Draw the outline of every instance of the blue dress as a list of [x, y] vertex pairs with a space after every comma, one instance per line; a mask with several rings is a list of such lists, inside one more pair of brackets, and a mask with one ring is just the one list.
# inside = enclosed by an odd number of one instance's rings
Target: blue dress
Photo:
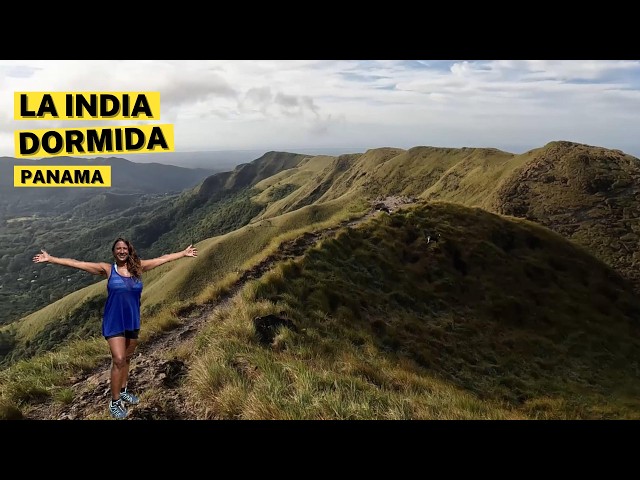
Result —
[[118, 274], [115, 262], [111, 269], [111, 274], [108, 281], [107, 286], [108, 297], [105, 305], [102, 326], [102, 333], [104, 337], [108, 337], [130, 331], [140, 329], [140, 302], [143, 285], [142, 281], [133, 277], [125, 277]]

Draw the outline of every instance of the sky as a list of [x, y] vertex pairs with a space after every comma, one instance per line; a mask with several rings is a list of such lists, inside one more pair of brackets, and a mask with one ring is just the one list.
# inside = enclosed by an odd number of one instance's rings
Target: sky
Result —
[[[0, 60], [0, 156], [15, 157], [14, 130], [172, 123], [174, 127], [176, 152], [236, 150], [293, 151], [304, 149], [362, 150], [380, 147], [410, 148], [416, 146], [460, 147], [492, 147], [518, 154], [558, 139], [618, 149], [640, 158], [640, 61], [590, 60], [273, 60]], [[15, 91], [160, 91], [161, 115], [160, 121], [15, 121], [13, 117]]]

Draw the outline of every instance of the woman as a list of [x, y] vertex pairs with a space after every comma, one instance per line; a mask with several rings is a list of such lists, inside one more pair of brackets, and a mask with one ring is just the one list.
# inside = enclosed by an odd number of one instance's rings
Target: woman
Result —
[[102, 325], [102, 334], [109, 344], [112, 360], [110, 381], [111, 397], [109, 408], [111, 415], [117, 419], [125, 418], [127, 414], [125, 403], [134, 404], [139, 403], [139, 398], [127, 390], [127, 384], [130, 361], [137, 345], [140, 326], [140, 299], [143, 286], [141, 278], [142, 273], [169, 262], [185, 257], [197, 257], [197, 249], [189, 245], [184, 251], [168, 254], [148, 260], [140, 260], [131, 242], [123, 238], [117, 238], [112, 247], [112, 252], [115, 259], [114, 264], [86, 262], [68, 258], [53, 257], [43, 250], [32, 258], [35, 263], [47, 262], [79, 269], [95, 275], [107, 276], [107, 299], [104, 310]]

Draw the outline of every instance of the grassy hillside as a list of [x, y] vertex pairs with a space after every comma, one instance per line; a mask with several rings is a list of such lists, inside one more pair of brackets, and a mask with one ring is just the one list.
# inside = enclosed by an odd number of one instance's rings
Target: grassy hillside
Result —
[[[554, 233], [529, 221], [509, 218], [455, 204], [433, 203], [379, 217], [322, 242], [299, 260], [282, 263], [259, 280], [250, 282], [231, 302], [217, 309], [200, 335], [172, 354], [189, 365], [182, 392], [190, 399], [190, 418], [430, 419], [597, 418], [640, 419], [638, 360], [640, 352], [640, 301], [626, 281], [593, 256]], [[190, 302], [199, 303], [215, 298], [241, 269], [249, 268], [272, 250], [266, 231], [261, 242], [250, 227], [201, 243], [198, 261], [183, 260], [150, 272], [143, 300], [146, 310], [143, 343], [153, 331], [175, 328], [176, 312]], [[68, 382], [107, 356], [102, 339], [67, 342], [55, 351], [16, 364], [0, 372], [0, 384], [5, 395], [0, 400], [0, 417], [20, 416], [20, 410], [51, 396], [59, 402], [73, 402]], [[275, 225], [281, 239], [297, 237], [305, 230], [287, 230], [285, 225], [329, 226], [349, 216], [345, 205], [330, 212], [311, 205]], [[252, 319], [269, 313], [293, 322], [293, 328], [280, 327], [267, 343], [258, 335]], [[147, 391], [145, 401], [161, 405], [164, 392]], [[438, 242], [426, 240], [439, 232]]]
[[[283, 264], [274, 272], [248, 286], [234, 304], [218, 313], [197, 343], [187, 387], [204, 418], [640, 418], [640, 381], [638, 375], [640, 352], [640, 301], [623, 279], [604, 264], [552, 232], [527, 221], [508, 219], [487, 212], [447, 203], [436, 203], [377, 219], [323, 243], [299, 261]], [[254, 316], [269, 313], [292, 320], [296, 330], [281, 326], [271, 344], [261, 345], [251, 321]], [[427, 243], [426, 234], [440, 232], [440, 241]]]
[[553, 142], [518, 156], [493, 149], [446, 149], [427, 147], [416, 147], [400, 154], [381, 165], [364, 188], [372, 191], [401, 193], [431, 200], [442, 200], [480, 207], [493, 212], [525, 218], [546, 226], [587, 249], [631, 281], [640, 294], [640, 254], [637, 247], [640, 240], [640, 160], [620, 151], [569, 142]]
[[[199, 254], [197, 259], [186, 259], [162, 266], [144, 275], [145, 286], [142, 297], [143, 328], [140, 336], [143, 342], [156, 333], [177, 327], [177, 312], [191, 305], [211, 301], [226, 291], [230, 283], [238, 278], [238, 272], [251, 267], [272, 253], [282, 241], [299, 236], [310, 230], [332, 226], [341, 221], [362, 213], [368, 207], [358, 202], [339, 201], [320, 206], [309, 206], [276, 220], [245, 227], [225, 235], [209, 239], [198, 244]], [[35, 357], [18, 361], [0, 371], [0, 419], [20, 417], [20, 409], [52, 397], [63, 404], [72, 401], [68, 385], [79, 375], [109, 357], [105, 341], [99, 335], [99, 326], [95, 325], [95, 331], [72, 332], [65, 340], [49, 346], [50, 352], [37, 351]], [[90, 314], [94, 315], [103, 308], [96, 303], [103, 304], [104, 280], [98, 284], [85, 288], [14, 324], [0, 329], [0, 334], [8, 328], [19, 330], [20, 348], [59, 330], [71, 318], [79, 328], [84, 319], [76, 314], [90, 313], [85, 308], [90, 302], [95, 302]]]
[[[247, 224], [264, 209], [266, 205], [250, 200], [254, 193], [250, 188], [265, 176], [297, 164], [306, 157], [302, 155], [270, 152], [251, 163], [238, 166], [234, 171], [212, 175], [203, 182], [177, 195], [119, 194], [115, 191], [93, 191], [93, 195], [67, 208], [59, 205], [55, 196], [49, 201], [57, 207], [47, 214], [38, 211], [27, 216], [11, 218], [4, 221], [5, 228], [0, 231], [0, 243], [3, 253], [0, 259], [0, 325], [8, 324], [78, 289], [97, 282], [98, 278], [76, 270], [68, 269], [63, 273], [32, 264], [31, 258], [43, 248], [53, 255], [91, 261], [110, 261], [111, 257], [108, 249], [116, 237], [121, 236], [131, 239], [142, 257], [147, 258], [182, 249], [189, 244], [232, 231]], [[146, 179], [139, 184], [143, 189], [153, 184], [157, 190], [168, 183], [173, 171], [168, 165], [146, 164], [137, 165], [121, 159], [111, 159], [125, 163], [113, 165], [113, 171], [128, 172], [131, 180], [139, 175]], [[0, 360], [11, 341], [6, 335], [0, 341]], [[23, 197], [35, 201], [30, 194], [23, 193]], [[178, 174], [173, 184], [183, 181]], [[157, 183], [150, 180], [157, 177]]]
[[254, 190], [261, 192], [252, 198], [257, 203], [265, 205], [265, 209], [257, 219], [270, 218], [295, 209], [294, 205], [298, 204], [320, 185], [325, 174], [333, 171], [336, 158], [325, 156], [307, 157], [295, 167], [281, 172], [258, 182], [254, 186]]
[[[26, 307], [39, 307], [89, 283], [91, 279], [79, 272], [69, 272], [67, 284], [61, 282], [51, 291], [52, 278], [37, 278], [38, 270], [31, 267], [30, 258], [40, 248], [55, 248], [59, 255], [103, 261], [104, 246], [119, 234], [131, 237], [144, 256], [156, 256], [234, 230], [248, 224], [275, 217], [302, 207], [347, 197], [364, 201], [386, 195], [404, 195], [431, 200], [446, 200], [532, 220], [546, 226], [588, 249], [631, 281], [640, 293], [640, 258], [637, 247], [640, 236], [640, 168], [638, 160], [621, 152], [566, 142], [554, 142], [518, 156], [494, 149], [416, 147], [408, 150], [385, 148], [336, 157], [319, 156], [313, 157], [285, 152], [270, 152], [248, 164], [239, 165], [234, 171], [212, 175], [200, 185], [172, 198], [146, 198], [128, 205], [126, 196], [101, 194], [67, 214], [51, 218], [26, 217], [12, 220], [6, 235], [0, 235], [7, 248], [0, 262], [6, 273], [1, 279], [0, 294], [4, 305], [0, 311], [0, 323], [7, 323], [30, 311]], [[102, 218], [100, 225], [91, 225], [96, 215]]]
[[[494, 149], [416, 147], [408, 150], [386, 148], [335, 157], [270, 152], [256, 161], [213, 176], [200, 185], [169, 199], [150, 199], [108, 218], [100, 227], [71, 237], [72, 223], [36, 235], [80, 256], [124, 231], [147, 258], [196, 243], [200, 252], [197, 261], [182, 260], [145, 274], [143, 342], [153, 334], [176, 327], [185, 308], [216, 300], [247, 270], [275, 251], [281, 242], [365, 213], [374, 199], [388, 195], [406, 195], [420, 200], [417, 209], [395, 211], [324, 242], [299, 261], [282, 264], [272, 273], [246, 287], [231, 303], [217, 310], [206, 333], [177, 353], [190, 365], [185, 391], [197, 418], [640, 418], [638, 373], [640, 309], [638, 266], [640, 171], [638, 159], [617, 151], [566, 142], [554, 142], [519, 156]], [[0, 374], [6, 392], [19, 392], [15, 403], [0, 398], [0, 419], [36, 398], [65, 395], [65, 380], [104, 357], [107, 350], [94, 347], [92, 337], [98, 333], [105, 286], [103, 281], [80, 290], [0, 330], [0, 353], [15, 363]], [[261, 343], [251, 320], [262, 314], [276, 314], [295, 322], [296, 330], [283, 328], [269, 344]], [[117, 195], [93, 198], [88, 207], [97, 214], [118, 211], [127, 201]], [[74, 271], [48, 265], [38, 272], [44, 281], [65, 280]], [[84, 360], [68, 361], [69, 350], [87, 352]], [[26, 298], [5, 292], [5, 297], [24, 305]], [[44, 385], [30, 371], [46, 371]], [[35, 355], [31, 362], [14, 362]]]
[[638, 248], [640, 240], [640, 160], [620, 151], [566, 142], [553, 142], [542, 148], [530, 152], [528, 161], [511, 176], [498, 186], [488, 206], [497, 212], [527, 218], [550, 228], [587, 249], [633, 282], [636, 287], [636, 291], [640, 292], [640, 252]]
[[369, 199], [391, 195], [403, 195], [430, 200], [443, 200], [528, 219], [544, 225], [589, 250], [632, 282], [640, 294], [640, 254], [637, 247], [640, 240], [640, 160], [619, 151], [568, 142], [552, 142], [544, 147], [516, 155], [495, 149], [415, 147], [408, 150], [385, 148], [370, 150], [363, 154], [343, 155], [325, 163], [323, 169], [310, 172], [303, 163], [296, 170], [288, 184], [281, 177], [273, 185], [263, 182], [255, 186], [264, 189], [260, 198], [265, 200], [274, 195], [276, 186], [279, 200], [270, 204], [261, 217], [277, 215], [303, 205], [318, 203], [348, 195]]
[[[171, 305], [181, 305], [210, 299], [219, 290], [215, 285], [222, 279], [231, 278], [258, 258], [273, 250], [283, 239], [326, 225], [332, 225], [344, 219], [363, 212], [366, 208], [365, 204], [345, 198], [339, 201], [329, 202], [320, 206], [310, 206], [271, 220], [261, 221], [197, 243], [199, 251], [198, 261], [185, 260], [165, 265], [143, 275], [144, 287], [142, 298], [143, 318]], [[8, 364], [35, 354], [57, 349], [69, 340], [87, 338], [100, 334], [100, 322], [106, 296], [106, 281], [97, 276], [92, 276], [95, 283], [72, 293], [29, 315], [16, 322], [0, 328], [0, 352], [5, 355], [3, 363]], [[63, 279], [72, 270], [60, 266], [47, 264], [42, 267], [50, 276]], [[144, 325], [147, 330], [154, 331], [156, 327]]]

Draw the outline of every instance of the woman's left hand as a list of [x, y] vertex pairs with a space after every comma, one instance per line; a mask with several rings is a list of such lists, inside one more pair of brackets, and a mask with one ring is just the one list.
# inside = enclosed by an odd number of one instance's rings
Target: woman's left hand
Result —
[[192, 257], [196, 257], [197, 255], [197, 249], [191, 245], [189, 245], [184, 251], [184, 256]]

